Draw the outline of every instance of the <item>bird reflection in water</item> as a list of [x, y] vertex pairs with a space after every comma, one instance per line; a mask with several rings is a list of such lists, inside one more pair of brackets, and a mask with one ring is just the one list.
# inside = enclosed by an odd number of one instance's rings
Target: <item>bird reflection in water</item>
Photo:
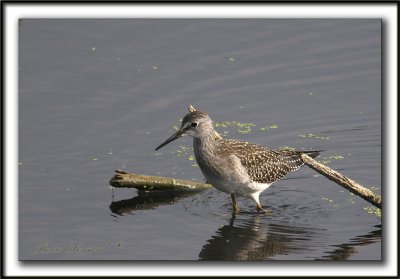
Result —
[[[328, 232], [324, 229], [316, 228], [308, 228], [275, 223], [273, 219], [268, 219], [261, 215], [257, 214], [250, 217], [238, 219], [233, 214], [229, 224], [219, 228], [214, 235], [207, 242], [202, 248], [199, 254], [199, 260], [244, 260], [248, 261], [275, 260], [283, 259], [288, 260], [314, 260], [315, 256], [307, 257], [307, 254], [311, 255], [315, 252], [321, 251], [321, 247], [324, 247]], [[366, 234], [352, 238], [349, 243], [336, 245], [330, 245], [325, 253], [329, 256], [322, 256], [319, 260], [347, 260], [353, 255], [358, 253], [357, 246], [368, 245], [380, 241], [381, 237], [381, 228]], [[332, 247], [336, 248], [331, 251]]]
[[[376, 226], [377, 229], [366, 234], [354, 237], [344, 244], [330, 245], [324, 248], [329, 232], [320, 228], [309, 228], [291, 225], [286, 222], [278, 221], [272, 216], [256, 213], [243, 213], [238, 215], [234, 214], [229, 220], [229, 224], [219, 227], [202, 248], [198, 256], [199, 260], [247, 260], [251, 261], [288, 259], [293, 260], [314, 260], [315, 256], [306, 257], [307, 254], [313, 254], [313, 246], [318, 255], [323, 249], [327, 249], [319, 259], [323, 260], [348, 260], [353, 255], [358, 253], [357, 247], [381, 241], [381, 225]], [[159, 206], [173, 204], [182, 199], [195, 195], [198, 191], [156, 191], [150, 192], [138, 191], [138, 195], [130, 199], [116, 201], [112, 201], [109, 207], [114, 214], [121, 216], [125, 214], [134, 214], [135, 211], [155, 209]]]
[[284, 225], [266, 223], [265, 216], [256, 214], [250, 217], [246, 215], [246, 219], [240, 219], [236, 220], [236, 216], [232, 215], [229, 225], [225, 225], [219, 228], [211, 239], [203, 246], [199, 256], [199, 260], [267, 260], [272, 258], [277, 255], [283, 255], [291, 253], [296, 250], [300, 253], [305, 250], [308, 249], [305, 244], [314, 235], [316, 230], [297, 227], [291, 227]]

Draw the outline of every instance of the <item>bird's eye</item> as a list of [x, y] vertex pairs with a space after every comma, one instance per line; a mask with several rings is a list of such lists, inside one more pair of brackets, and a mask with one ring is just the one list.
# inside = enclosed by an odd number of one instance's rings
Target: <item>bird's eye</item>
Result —
[[192, 122], [191, 125], [191, 127], [197, 127], [198, 123], [194, 122]]

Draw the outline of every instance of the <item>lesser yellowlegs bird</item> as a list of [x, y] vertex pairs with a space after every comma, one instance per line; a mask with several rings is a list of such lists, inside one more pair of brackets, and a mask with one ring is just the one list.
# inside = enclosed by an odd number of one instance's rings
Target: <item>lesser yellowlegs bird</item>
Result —
[[294, 171], [300, 168], [304, 164], [300, 154], [305, 153], [313, 158], [319, 156], [319, 151], [273, 150], [269, 148], [252, 143], [231, 139], [223, 139], [219, 137], [214, 128], [212, 120], [207, 113], [199, 111], [191, 111], [182, 120], [181, 128], [164, 142], [156, 148], [156, 150], [181, 137], [187, 135], [193, 137], [193, 147], [196, 160], [201, 170], [207, 181], [220, 191], [231, 194], [231, 197], [234, 211], [238, 213], [239, 209], [235, 198], [235, 194], [245, 197], [250, 198], [256, 202], [257, 210], [264, 211], [259, 201], [259, 197], [260, 193], [267, 189], [272, 183], [280, 179], [290, 172]]

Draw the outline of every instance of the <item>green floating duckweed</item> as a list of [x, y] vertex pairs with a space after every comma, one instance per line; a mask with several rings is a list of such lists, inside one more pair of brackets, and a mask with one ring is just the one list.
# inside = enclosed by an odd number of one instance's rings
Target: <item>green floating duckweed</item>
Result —
[[324, 140], [328, 140], [331, 138], [327, 136], [321, 136], [309, 133], [310, 134], [300, 134], [297, 136], [304, 138], [314, 138]]
[[273, 125], [267, 125], [258, 129], [261, 131], [268, 131], [270, 129], [276, 129], [280, 127], [276, 124], [271, 124]]
[[322, 198], [321, 199], [330, 203], [334, 202], [332, 201], [334, 200], [324, 197]]
[[[252, 127], [254, 127], [257, 125], [253, 123], [244, 123], [236, 121], [224, 121], [222, 122], [214, 122], [214, 126], [217, 127], [227, 128], [231, 127], [235, 127], [238, 134], [247, 134], [251, 132], [252, 131]], [[225, 130], [221, 133], [225, 134], [230, 133], [226, 130]]]
[[188, 155], [188, 153], [191, 149], [191, 148], [180, 145], [178, 149], [175, 152], [176, 156], [179, 157]]
[[324, 164], [330, 163], [334, 160], [338, 160], [346, 158], [345, 157], [341, 155], [332, 155], [330, 156], [320, 157], [319, 156], [317, 161]]
[[363, 208], [368, 214], [378, 216], [376, 217], [381, 218], [381, 209], [374, 207], [365, 207]]
[[287, 146], [282, 146], [277, 148], [279, 149], [277, 150], [282, 151], [293, 151], [297, 150], [293, 147]]

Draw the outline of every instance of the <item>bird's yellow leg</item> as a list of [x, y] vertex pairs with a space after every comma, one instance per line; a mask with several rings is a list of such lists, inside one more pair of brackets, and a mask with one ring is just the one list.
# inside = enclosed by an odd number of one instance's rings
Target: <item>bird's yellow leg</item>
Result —
[[231, 195], [233, 210], [235, 213], [238, 213], [240, 210], [237, 204], [234, 194], [231, 194]]
[[260, 204], [261, 203], [257, 203], [257, 210], [258, 212], [271, 213], [271, 211], [263, 208]]

